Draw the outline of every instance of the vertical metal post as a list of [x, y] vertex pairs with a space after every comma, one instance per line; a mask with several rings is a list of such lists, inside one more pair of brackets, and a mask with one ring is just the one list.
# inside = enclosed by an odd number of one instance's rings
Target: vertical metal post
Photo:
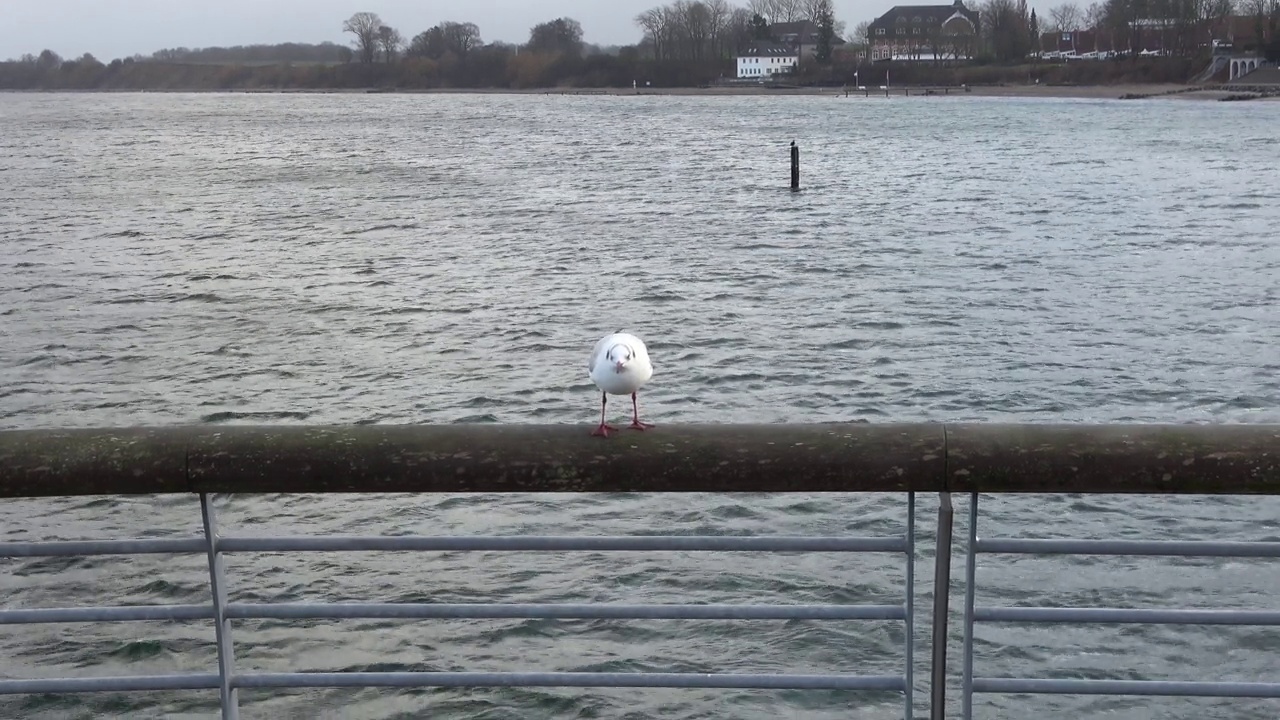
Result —
[[799, 175], [800, 171], [799, 156], [799, 149], [793, 140], [790, 146], [791, 176], [791, 181], [790, 186], [792, 191], [799, 191]]
[[238, 692], [231, 684], [234, 667], [234, 649], [231, 636], [231, 624], [225, 613], [227, 600], [223, 559], [218, 547], [218, 534], [214, 507], [208, 494], [201, 492], [200, 499], [207, 548], [214, 616], [220, 685], [220, 701], [223, 720], [239, 720], [238, 703]]
[[914, 705], [914, 594], [915, 534], [915, 492], [908, 492], [908, 514], [906, 540], [907, 547], [905, 621], [905, 720], [912, 720]]
[[945, 704], [947, 671], [946, 664], [947, 651], [951, 552], [954, 513], [950, 493], [942, 492], [940, 498], [937, 526], [933, 607], [932, 638], [932, 650], [930, 720], [944, 720], [946, 712]]
[[972, 493], [969, 523], [969, 533], [966, 562], [965, 619], [962, 703], [962, 715], [965, 720], [972, 720], [973, 671], [974, 611], [976, 571], [976, 552], [978, 509], [978, 493]]

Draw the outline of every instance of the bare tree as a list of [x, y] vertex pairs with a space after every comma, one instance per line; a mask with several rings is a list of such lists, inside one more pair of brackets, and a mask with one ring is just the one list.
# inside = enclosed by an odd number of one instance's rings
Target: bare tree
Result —
[[805, 0], [778, 0], [781, 5], [780, 22], [788, 23], [800, 21], [807, 18], [805, 10]]
[[666, 34], [667, 15], [665, 7], [656, 7], [645, 11], [636, 16], [634, 22], [644, 31], [644, 42], [652, 46], [654, 59], [660, 60], [665, 58], [665, 54], [668, 50], [665, 44]]
[[686, 56], [696, 61], [703, 58], [708, 40], [710, 36], [710, 18], [709, 13], [705, 5], [699, 1], [676, 0], [673, 6], [681, 24], [686, 45]]
[[449, 52], [462, 59], [481, 45], [480, 30], [474, 23], [462, 23], [445, 21], [415, 36], [409, 44], [407, 51], [409, 55], [439, 59]]
[[55, 52], [46, 48], [40, 54], [37, 59], [36, 64], [43, 69], [56, 69], [62, 65], [63, 61], [61, 57]]
[[726, 25], [725, 36], [725, 45], [731, 52], [735, 52], [741, 46], [749, 42], [752, 38], [751, 18], [753, 13], [748, 9], [740, 7], [734, 7], [730, 12]]
[[770, 24], [795, 22], [806, 18], [806, 0], [749, 0], [748, 9], [755, 13], [760, 15], [768, 20]]
[[572, 18], [564, 17], [538, 24], [531, 29], [530, 36], [527, 46], [531, 51], [550, 54], [559, 53], [575, 56], [580, 56], [583, 45], [583, 32], [580, 23]]
[[1142, 27], [1136, 22], [1145, 12], [1145, 0], [1103, 0], [1104, 24], [1111, 36], [1112, 49], [1126, 48], [1136, 54], [1141, 49]]
[[1054, 32], [1070, 32], [1082, 29], [1085, 16], [1078, 5], [1072, 2], [1066, 2], [1050, 9], [1050, 29]]
[[1205, 16], [1214, 19], [1230, 17], [1235, 11], [1233, 0], [1205, 0]]
[[379, 27], [378, 32], [378, 45], [385, 62], [389, 64], [394, 62], [397, 58], [400, 50], [404, 45], [404, 41], [402, 35], [395, 28], [384, 25]]
[[1233, 0], [1196, 0], [1196, 8], [1201, 19], [1213, 21], [1224, 19], [1232, 15], [1235, 11]]
[[355, 34], [354, 44], [363, 63], [373, 63], [380, 47], [379, 36], [380, 28], [384, 25], [376, 13], [366, 12], [357, 12], [343, 23], [343, 31]]
[[414, 36], [407, 45], [406, 53], [410, 56], [437, 59], [443, 55], [447, 48], [441, 27], [437, 25]]
[[1092, 51], [1097, 52], [1099, 49], [1099, 41], [1105, 22], [1105, 12], [1103, 7], [1099, 2], [1094, 2], [1082, 10], [1082, 28], [1091, 31], [1093, 43]]
[[1085, 28], [1094, 29], [1101, 27], [1104, 23], [1105, 13], [1103, 6], [1098, 2], [1092, 2], [1083, 12]]
[[663, 22], [661, 27], [662, 37], [662, 43], [665, 49], [665, 59], [686, 59], [687, 43], [686, 39], [687, 33], [682, 12], [678, 5], [674, 4], [662, 7]]
[[779, 5], [784, 0], [749, 0], [748, 5], [749, 11], [766, 19], [769, 23], [778, 22], [777, 18], [780, 13]]
[[735, 8], [726, 0], [676, 0], [669, 5], [653, 8], [637, 15], [633, 21], [645, 32], [642, 44], [652, 48], [654, 59], [703, 61], [712, 58], [721, 58], [734, 51], [746, 35], [744, 31], [750, 14], [740, 8]]
[[1024, 59], [1030, 50], [1030, 40], [1025, 22], [1015, 0], [987, 0], [980, 11], [981, 35], [998, 61], [1007, 62]]
[[710, 51], [713, 56], [721, 57], [734, 52], [734, 48], [725, 46], [724, 36], [733, 8], [727, 0], [705, 0], [704, 4], [707, 10], [708, 16]]
[[473, 23], [442, 22], [439, 26], [448, 50], [453, 52], [460, 57], [464, 57], [474, 49], [482, 44], [479, 27]]
[[1270, 61], [1280, 60], [1280, 0], [1240, 0], [1237, 10], [1240, 15], [1253, 18], [1254, 50], [1262, 53]]

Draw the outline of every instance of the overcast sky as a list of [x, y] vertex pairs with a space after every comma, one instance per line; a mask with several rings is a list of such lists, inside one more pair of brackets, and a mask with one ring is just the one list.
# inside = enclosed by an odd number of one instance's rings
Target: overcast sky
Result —
[[[331, 41], [348, 44], [351, 36], [340, 32], [343, 21], [359, 10], [374, 12], [408, 38], [442, 21], [475, 22], [485, 41], [524, 42], [532, 25], [563, 16], [574, 18], [582, 24], [586, 41], [603, 45], [635, 43], [641, 36], [632, 19], [640, 12], [670, 0], [0, 0], [0, 59], [16, 58], [25, 53], [37, 54], [47, 48], [69, 59], [89, 52], [103, 62], [140, 53], [146, 55], [163, 48], [223, 46], [265, 43]], [[895, 0], [835, 0], [836, 18], [852, 26], [886, 12]], [[747, 0], [730, 0], [745, 7]], [[933, 0], [948, 5], [950, 0]]]

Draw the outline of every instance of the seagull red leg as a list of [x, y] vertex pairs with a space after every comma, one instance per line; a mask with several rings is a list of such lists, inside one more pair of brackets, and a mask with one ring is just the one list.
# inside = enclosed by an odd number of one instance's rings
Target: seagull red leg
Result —
[[599, 426], [590, 435], [597, 436], [608, 437], [609, 430], [618, 431], [617, 427], [605, 423], [607, 399], [607, 393], [602, 392], [602, 401], [601, 418]]
[[655, 427], [655, 425], [651, 423], [645, 423], [640, 421], [638, 415], [638, 406], [637, 393], [633, 392], [631, 396], [633, 403], [633, 421], [629, 427], [638, 430], [644, 430]]

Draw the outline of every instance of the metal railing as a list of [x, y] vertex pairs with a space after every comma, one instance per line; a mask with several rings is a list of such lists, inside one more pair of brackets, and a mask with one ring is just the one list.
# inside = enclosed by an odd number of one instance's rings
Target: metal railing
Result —
[[[944, 714], [953, 491], [971, 494], [963, 648], [963, 709], [970, 718], [974, 693], [1092, 693], [1218, 695], [1280, 698], [1280, 686], [1267, 683], [1181, 683], [973, 677], [974, 622], [1122, 622], [1280, 624], [1278, 612], [1084, 608], [1000, 608], [975, 605], [977, 554], [1068, 552], [1280, 557], [1280, 543], [1144, 543], [1109, 541], [982, 539], [977, 538], [977, 493], [1052, 492], [1280, 494], [1280, 428], [1269, 426], [822, 425], [680, 426], [604, 441], [571, 426], [194, 427], [0, 432], [0, 497], [188, 493], [200, 496], [204, 538], [0, 543], [0, 556], [18, 557], [169, 553], [207, 556], [212, 601], [207, 605], [0, 609], [0, 624], [164, 620], [213, 620], [217, 653], [217, 671], [190, 674], [0, 680], [0, 694], [137, 690], [218, 689], [224, 718], [237, 718], [240, 688], [521, 686], [836, 689], [902, 693], [907, 719], [914, 706], [915, 494], [940, 493], [934, 579], [929, 707], [935, 719]], [[902, 673], [891, 675], [810, 674], [379, 672], [244, 672], [236, 667], [233, 622], [257, 619], [340, 619], [344, 618], [767, 619], [902, 621], [905, 632]], [[535, 552], [634, 551], [895, 553], [904, 556], [903, 603], [887, 605], [526, 604], [471, 603], [230, 603], [223, 557], [229, 553], [441, 550]], [[212, 493], [369, 492], [895, 492], [907, 495], [904, 534], [878, 537], [639, 536], [611, 537], [221, 537]]]
[[978, 535], [979, 495], [973, 492], [970, 502], [968, 551], [966, 561], [963, 686], [963, 718], [973, 718], [973, 696], [978, 693], [1069, 694], [1255, 698], [1280, 698], [1280, 683], [1096, 679], [1043, 679], [974, 676], [974, 623], [1113, 624], [1224, 625], [1280, 626], [1280, 610], [1077, 607], [1004, 607], [976, 605], [978, 555], [988, 554], [1168, 556], [1190, 558], [1230, 557], [1235, 558], [1280, 558], [1280, 542], [1158, 541], [1153, 540], [982, 538]]
[[[223, 537], [218, 533], [215, 509], [208, 494], [201, 493], [200, 502], [205, 533], [203, 539], [0, 543], [0, 557], [36, 557], [155, 553], [206, 553], [209, 564], [212, 604], [0, 610], [0, 624], [213, 619], [217, 649], [217, 673], [0, 681], [0, 694], [195, 689], [219, 688], [223, 719], [239, 717], [239, 688], [387, 687], [639, 687], [890, 691], [904, 694], [904, 717], [912, 715], [914, 536], [915, 496], [909, 492], [904, 535], [879, 537], [641, 536], [589, 537], [559, 536]], [[500, 619], [853, 620], [902, 621], [905, 627], [903, 672], [899, 675], [604, 672], [321, 672], [259, 673], [236, 671], [232, 619]], [[222, 561], [227, 552], [462, 551], [594, 552], [609, 551], [898, 553], [904, 556], [906, 575], [903, 603], [890, 605], [594, 604], [392, 603], [232, 603], [227, 600], [228, 581]]]

